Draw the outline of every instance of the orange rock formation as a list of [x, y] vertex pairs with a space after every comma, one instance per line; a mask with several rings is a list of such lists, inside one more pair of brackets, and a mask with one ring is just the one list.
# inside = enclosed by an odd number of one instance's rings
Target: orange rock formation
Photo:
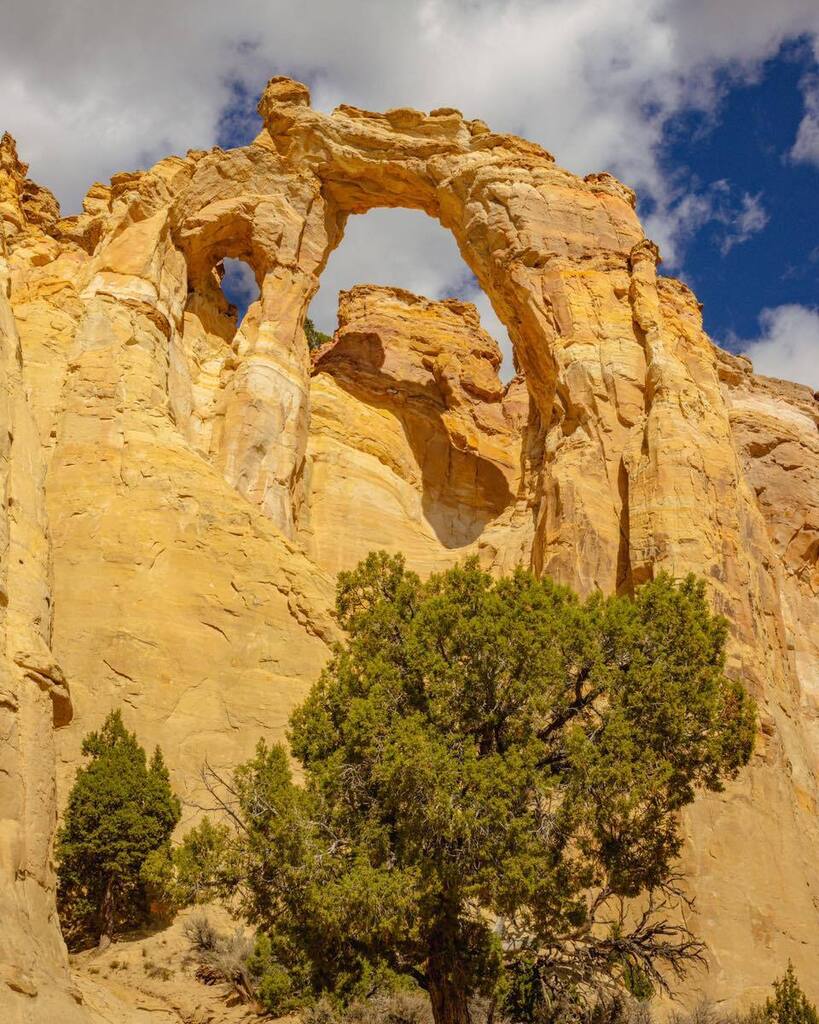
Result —
[[[447, 110], [371, 113], [343, 106], [329, 116], [311, 110], [304, 85], [274, 78], [259, 102], [265, 130], [246, 148], [189, 153], [91, 187], [80, 216], [61, 219], [53, 196], [29, 181], [7, 135], [0, 146], [0, 338], [5, 379], [0, 467], [4, 483], [0, 777], [0, 1007], [11, 1022], [93, 1019], [70, 980], [55, 918], [49, 844], [56, 821], [55, 779], [63, 796], [77, 764], [81, 737], [116, 705], [146, 744], [161, 743], [183, 796], [196, 795], [202, 759], [229, 766], [250, 753], [260, 733], [280, 738], [289, 712], [315, 679], [337, 634], [332, 618], [333, 574], [376, 546], [403, 551], [425, 573], [474, 551], [495, 572], [526, 563], [581, 590], [628, 591], [660, 569], [706, 575], [715, 606], [732, 621], [730, 668], [759, 700], [762, 728], [753, 765], [726, 793], [701, 799], [689, 813], [686, 860], [699, 906], [694, 927], [709, 944], [712, 971], [688, 985], [733, 1001], [757, 996], [790, 957], [815, 998], [819, 996], [819, 786], [819, 442], [816, 399], [807, 388], [755, 377], [748, 362], [718, 351], [703, 332], [697, 300], [682, 283], [657, 275], [658, 253], [635, 217], [633, 193], [606, 173], [579, 179], [560, 168], [544, 149]], [[449, 229], [512, 337], [519, 374], [507, 387], [498, 381], [499, 352], [470, 305], [364, 286], [342, 295], [337, 336], [311, 360], [302, 326], [328, 255], [341, 242], [347, 218], [379, 205], [421, 209]], [[244, 258], [255, 271], [261, 294], [237, 328], [220, 288], [221, 260]]]

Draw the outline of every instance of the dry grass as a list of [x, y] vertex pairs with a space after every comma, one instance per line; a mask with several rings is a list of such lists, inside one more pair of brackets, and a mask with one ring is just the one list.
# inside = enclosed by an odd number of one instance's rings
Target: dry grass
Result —
[[247, 965], [254, 948], [254, 940], [239, 927], [233, 934], [226, 935], [218, 931], [204, 913], [198, 913], [185, 923], [184, 931], [198, 964], [196, 974], [198, 979], [208, 985], [225, 984], [245, 1003], [255, 1003], [256, 995], [254, 984]]

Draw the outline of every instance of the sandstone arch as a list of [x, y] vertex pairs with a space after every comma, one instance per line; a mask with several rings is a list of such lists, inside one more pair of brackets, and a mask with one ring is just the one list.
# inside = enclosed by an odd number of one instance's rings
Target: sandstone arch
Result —
[[[333, 566], [306, 554], [298, 531], [310, 503], [303, 478], [310, 435], [311, 366], [301, 325], [329, 253], [339, 244], [347, 217], [379, 205], [420, 209], [447, 227], [510, 333], [529, 395], [517, 394], [514, 432], [522, 464], [505, 479], [513, 500], [476, 538], [483, 558], [497, 570], [524, 561], [585, 591], [629, 586], [660, 568], [706, 575], [716, 604], [732, 620], [731, 670], [743, 676], [760, 700], [763, 728], [753, 767], [729, 794], [698, 802], [689, 818], [688, 862], [702, 903], [697, 926], [711, 946], [714, 970], [703, 986], [721, 998], [747, 994], [790, 956], [806, 979], [816, 958], [819, 687], [816, 620], [819, 453], [814, 398], [807, 390], [754, 377], [746, 362], [718, 352], [703, 333], [696, 299], [682, 284], [656, 275], [659, 255], [636, 220], [633, 193], [606, 174], [579, 179], [558, 167], [546, 151], [448, 110], [375, 114], [343, 106], [329, 116], [311, 110], [305, 86], [274, 78], [259, 104], [266, 128], [251, 145], [232, 151], [193, 152], [91, 188], [80, 217], [58, 220], [55, 204], [8, 158], [0, 174], [1, 269], [11, 301], [0, 309], [0, 334], [23, 380], [37, 431], [27, 437], [49, 472], [29, 507], [47, 507], [55, 571], [37, 576], [38, 614], [22, 599], [12, 632], [32, 621], [72, 682], [76, 721], [58, 736], [63, 788], [77, 759], [80, 738], [116, 703], [148, 743], [161, 742], [183, 792], [193, 791], [203, 749], [227, 764], [249, 753], [260, 730], [280, 736], [288, 711], [318, 672], [336, 632], [330, 617]], [[36, 960], [32, 929], [40, 931], [51, 976], [65, 983], [45, 861], [50, 811], [37, 809], [41, 898], [36, 913], [24, 897], [13, 900], [18, 962]], [[260, 283], [261, 298], [235, 338], [214, 309], [211, 269], [225, 255], [247, 259]], [[491, 433], [451, 407], [438, 417], [451, 436], [475, 427], [477, 452]], [[23, 750], [15, 763], [32, 791], [43, 792]], [[9, 822], [21, 822], [20, 806], [3, 792]], [[17, 864], [3, 847], [2, 864]]]
[[[243, 256], [253, 265], [262, 283], [262, 313], [258, 336], [252, 340], [236, 378], [237, 402], [254, 412], [255, 428], [245, 414], [234, 428], [226, 413], [223, 464], [228, 478], [265, 507], [290, 534], [294, 520], [284, 495], [289, 487], [298, 504], [298, 465], [304, 453], [297, 445], [270, 462], [272, 429], [286, 439], [289, 432], [268, 402], [273, 377], [286, 379], [292, 395], [290, 416], [300, 425], [306, 408], [305, 353], [301, 324], [329, 253], [340, 241], [347, 216], [381, 205], [421, 209], [452, 232], [462, 254], [509, 331], [544, 430], [554, 418], [556, 394], [571, 407], [569, 418], [584, 429], [571, 440], [573, 462], [584, 460], [583, 474], [564, 475], [559, 457], [550, 460], [540, 532], [542, 550], [535, 553], [534, 563], [568, 579], [582, 573], [582, 587], [616, 583], [616, 561], [609, 553], [619, 537], [622, 504], [598, 455], [605, 432], [587, 429], [600, 413], [597, 393], [618, 389], [614, 447], [624, 448], [623, 426], [634, 427], [644, 353], [635, 342], [629, 301], [630, 250], [644, 238], [634, 211], [634, 195], [606, 174], [582, 182], [557, 167], [549, 153], [523, 140], [493, 134], [481, 121], [466, 122], [457, 111], [445, 108], [426, 115], [404, 109], [377, 115], [342, 106], [330, 119], [310, 110], [307, 88], [287, 79], [273, 79], [259, 104], [267, 128], [252, 146], [231, 156], [231, 174], [220, 176], [221, 154], [205, 154], [173, 206], [174, 234], [187, 257], [192, 280], [214, 259], [213, 240], [218, 239], [223, 255]], [[597, 358], [598, 341], [613, 328], [627, 368], [620, 380], [603, 380]], [[589, 322], [589, 307], [606, 309], [607, 323]], [[576, 516], [553, 515], [556, 506], [574, 508]], [[233, 222], [235, 236], [226, 247], [225, 226]], [[573, 377], [570, 395], [560, 379], [568, 371]], [[276, 296], [266, 314], [264, 294]], [[612, 324], [611, 309], [619, 307], [619, 323]]]

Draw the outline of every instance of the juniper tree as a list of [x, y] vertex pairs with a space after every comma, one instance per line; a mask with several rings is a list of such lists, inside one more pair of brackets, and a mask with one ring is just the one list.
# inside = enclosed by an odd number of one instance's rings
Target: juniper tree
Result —
[[70, 944], [75, 945], [93, 937], [102, 946], [107, 945], [117, 929], [138, 922], [145, 914], [145, 889], [139, 874], [148, 855], [166, 845], [180, 816], [180, 802], [173, 792], [161, 751], [158, 746], [149, 762], [134, 733], [126, 731], [119, 710], [109, 714], [99, 732], [92, 732], [84, 739], [81, 752], [91, 760], [78, 769], [56, 845], [58, 864], [58, 904], [62, 925]]
[[754, 708], [744, 690], [724, 676], [725, 621], [710, 612], [702, 582], [659, 575], [630, 598], [594, 596], [582, 601], [569, 590], [525, 571], [494, 581], [473, 560], [423, 582], [398, 558], [376, 553], [338, 580], [337, 615], [347, 637], [290, 723], [290, 750], [303, 769], [303, 785], [294, 783], [285, 748], [265, 745], [225, 783], [220, 798], [238, 830], [224, 888], [241, 891], [243, 908], [263, 934], [257, 965], [269, 1008], [281, 1011], [323, 991], [350, 998], [410, 979], [429, 992], [436, 1024], [467, 1024], [472, 996], [504, 997], [518, 1019], [531, 1015], [548, 990], [564, 993], [593, 984], [660, 984], [700, 956], [701, 947], [673, 912], [681, 897], [675, 865], [682, 841], [678, 812], [702, 789], [717, 790], [749, 760], [754, 736]]
[[753, 1024], [819, 1024], [819, 1014], [815, 1005], [811, 1003], [800, 986], [792, 963], [789, 962], [784, 976], [774, 982], [774, 996], [767, 999], [763, 1007], [758, 1008], [750, 1014]]
[[316, 328], [314, 322], [308, 316], [304, 323], [304, 331], [310, 351], [314, 351], [319, 349], [330, 340], [330, 336]]

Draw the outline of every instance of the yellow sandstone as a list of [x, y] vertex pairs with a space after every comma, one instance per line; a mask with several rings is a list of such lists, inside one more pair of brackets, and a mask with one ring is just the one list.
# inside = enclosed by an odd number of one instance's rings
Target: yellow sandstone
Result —
[[[81, 738], [117, 706], [145, 745], [161, 744], [191, 819], [202, 801], [201, 764], [229, 768], [251, 752], [259, 736], [282, 738], [289, 712], [316, 679], [338, 633], [332, 615], [334, 576], [376, 546], [402, 552], [424, 574], [474, 552], [495, 573], [527, 564], [582, 591], [627, 592], [659, 570], [705, 575], [714, 604], [732, 623], [729, 671], [744, 681], [759, 701], [761, 729], [752, 766], [727, 792], [699, 800], [687, 816], [686, 865], [698, 906], [692, 925], [708, 944], [711, 972], [688, 979], [684, 991], [741, 1003], [761, 995], [790, 957], [813, 999], [819, 998], [819, 448], [817, 400], [807, 388], [754, 376], [749, 362], [719, 351], [703, 332], [698, 302], [684, 284], [658, 274], [659, 255], [637, 220], [633, 193], [609, 175], [571, 176], [542, 148], [446, 110], [372, 113], [344, 106], [328, 116], [311, 110], [306, 86], [273, 78], [259, 103], [265, 130], [245, 148], [193, 152], [91, 187], [80, 216], [61, 219], [53, 196], [29, 181], [8, 135], [0, 146], [0, 337], [4, 383], [0, 408], [0, 470], [3, 479], [0, 698], [0, 1016], [11, 1022], [115, 1020], [116, 995], [72, 983], [56, 920], [50, 848], [59, 807], [79, 762]], [[363, 285], [341, 295], [338, 332], [312, 357], [303, 330], [307, 308], [349, 216], [378, 206], [420, 209], [448, 228], [513, 339], [517, 376], [506, 386], [498, 378], [500, 354], [470, 304]], [[261, 292], [238, 327], [219, 285], [226, 257], [247, 260]]]

